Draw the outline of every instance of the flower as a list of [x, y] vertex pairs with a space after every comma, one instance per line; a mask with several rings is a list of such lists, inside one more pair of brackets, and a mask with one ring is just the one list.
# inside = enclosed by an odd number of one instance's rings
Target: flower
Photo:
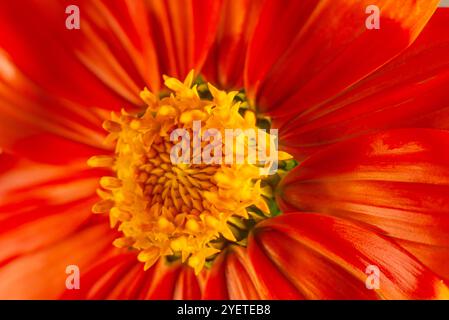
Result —
[[[5, 2], [0, 5], [0, 164], [0, 298], [86, 299], [448, 299], [449, 217], [448, 96], [449, 10], [437, 9], [438, 0], [376, 0], [381, 13], [380, 29], [367, 30], [365, 9], [374, 1], [328, 0], [283, 2], [277, 0], [79, 1], [81, 29], [65, 29], [67, 2]], [[268, 124], [278, 130], [283, 167], [272, 181], [251, 171], [217, 167], [175, 169], [166, 159], [165, 137], [169, 130], [196, 119], [205, 122], [213, 117], [214, 123], [243, 124], [251, 128]], [[67, 266], [77, 266], [82, 274], [79, 291], [66, 288]], [[179, 181], [191, 174], [199, 175], [198, 179], [165, 189], [166, 180]], [[367, 282], [371, 268], [379, 270], [378, 287], [370, 288]], [[163, 199], [162, 190], [174, 190], [179, 193]], [[177, 178], [159, 178], [174, 173]]]

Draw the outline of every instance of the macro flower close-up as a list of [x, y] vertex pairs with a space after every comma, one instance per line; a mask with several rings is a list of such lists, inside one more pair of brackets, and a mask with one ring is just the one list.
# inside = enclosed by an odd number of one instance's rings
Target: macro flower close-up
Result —
[[449, 299], [449, 36], [449, 9], [439, 6], [440, 0], [50, 0], [0, 1], [0, 299], [32, 299], [255, 300], [350, 299], [361, 300]]

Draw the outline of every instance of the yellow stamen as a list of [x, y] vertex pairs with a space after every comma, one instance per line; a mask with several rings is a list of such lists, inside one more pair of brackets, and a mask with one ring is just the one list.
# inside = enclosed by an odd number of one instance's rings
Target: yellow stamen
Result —
[[[110, 120], [105, 121], [103, 127], [110, 133], [106, 142], [115, 144], [115, 156], [94, 156], [87, 163], [93, 167], [109, 167], [115, 175], [101, 178], [100, 184], [103, 189], [99, 191], [103, 199], [92, 207], [95, 213], [109, 212], [111, 226], [117, 226], [124, 236], [114, 241], [116, 247], [127, 247], [139, 250], [138, 260], [145, 263], [144, 269], [148, 269], [161, 257], [171, 255], [180, 257], [199, 273], [208, 259], [220, 251], [226, 241], [236, 241], [238, 227], [231, 229], [228, 223], [236, 219], [249, 218], [247, 208], [254, 206], [268, 214], [269, 209], [262, 195], [269, 195], [269, 189], [260, 187], [262, 178], [258, 165], [247, 162], [236, 164], [172, 163], [170, 156], [175, 142], [170, 140], [170, 134], [174, 129], [181, 128], [193, 134], [192, 121], [200, 121], [204, 132], [209, 129], [216, 129], [225, 137], [225, 129], [257, 129], [254, 111], [246, 110], [243, 117], [239, 111], [241, 103], [234, 100], [238, 92], [227, 93], [209, 85], [213, 99], [209, 100], [200, 97], [196, 86], [192, 86], [194, 75], [193, 70], [183, 82], [164, 76], [165, 85], [174, 92], [169, 97], [159, 98], [146, 88], [139, 94], [148, 107], [144, 113], [129, 113], [123, 110], [118, 114], [113, 113]], [[192, 157], [202, 155], [193, 153]]]
[[105, 120], [107, 121], [103, 122], [103, 128], [107, 131], [112, 133], [113, 132], [120, 132], [121, 130], [121, 126], [119, 123], [109, 120]]
[[96, 167], [100, 168], [102, 167], [106, 168], [114, 166], [115, 158], [108, 156], [94, 156], [90, 158], [87, 163], [90, 167]]
[[118, 179], [114, 177], [105, 177], [107, 176], [100, 178], [100, 184], [103, 188], [108, 190], [113, 189], [119, 188], [122, 186], [122, 182]]
[[93, 213], [104, 213], [109, 212], [114, 205], [114, 201], [112, 200], [101, 200], [101, 201], [96, 203], [93, 207], [92, 209]]

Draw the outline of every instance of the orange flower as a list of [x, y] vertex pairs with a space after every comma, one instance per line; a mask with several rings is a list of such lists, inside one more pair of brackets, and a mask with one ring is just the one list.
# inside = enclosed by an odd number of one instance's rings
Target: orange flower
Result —
[[[0, 298], [53, 299], [411, 299], [449, 298], [449, 223], [449, 115], [447, 86], [449, 82], [449, 9], [436, 9], [439, 0], [316, 1], [242, 0], [93, 1], [9, 2], [0, 3], [0, 149], [0, 274]], [[258, 175], [252, 166], [175, 166], [169, 160], [167, 135], [173, 128], [188, 128], [193, 119], [216, 126], [254, 128], [268, 125], [279, 130], [281, 166], [276, 177]], [[81, 29], [65, 29], [65, 7], [73, 3], [80, 7]], [[375, 4], [381, 9], [381, 24], [378, 30], [367, 30], [365, 7]], [[81, 289], [66, 289], [66, 267], [73, 265], [81, 270]], [[366, 269], [372, 265], [380, 271], [378, 288], [368, 289]]]

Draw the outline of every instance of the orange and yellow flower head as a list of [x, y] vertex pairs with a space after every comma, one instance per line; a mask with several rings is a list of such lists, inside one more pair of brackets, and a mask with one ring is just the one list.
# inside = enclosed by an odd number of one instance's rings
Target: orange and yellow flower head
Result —
[[449, 9], [438, 8], [439, 0], [313, 0], [293, 1], [265, 0], [135, 0], [113, 1], [102, 0], [62, 1], [0, 1], [0, 299], [449, 299], [449, 107]]

